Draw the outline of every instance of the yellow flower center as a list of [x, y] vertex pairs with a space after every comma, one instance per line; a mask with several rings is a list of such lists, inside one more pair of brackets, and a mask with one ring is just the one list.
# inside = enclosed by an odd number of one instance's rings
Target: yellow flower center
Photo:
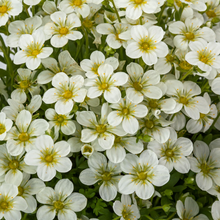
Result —
[[185, 61], [181, 61], [179, 64], [180, 67], [185, 70], [190, 70], [192, 67], [192, 65], [188, 63], [188, 62], [184, 60]]
[[150, 44], [146, 42], [145, 42], [141, 44], [141, 48], [145, 51], [148, 51], [150, 48]]
[[2, 134], [6, 132], [6, 130], [5, 125], [4, 125], [0, 123], [0, 134]]
[[64, 27], [62, 27], [59, 29], [59, 33], [62, 35], [66, 35], [68, 32], [69, 31], [68, 28]]
[[122, 111], [123, 116], [124, 115], [128, 115], [130, 111], [129, 110], [128, 108], [123, 108]]
[[40, 52], [38, 49], [34, 49], [31, 53], [32, 56], [36, 57]]
[[118, 136], [116, 136], [114, 142], [115, 143], [120, 143], [122, 138]]
[[133, 1], [137, 4], [140, 4], [144, 1], [142, 0], [135, 0]]
[[0, 208], [4, 210], [8, 209], [9, 205], [9, 203], [5, 201], [2, 201], [0, 204]]
[[20, 133], [20, 135], [18, 137], [18, 138], [21, 142], [25, 142], [29, 140], [29, 135], [25, 132], [24, 132]]
[[104, 133], [107, 129], [106, 130], [106, 125], [101, 124], [97, 126], [96, 127], [96, 131], [101, 134], [102, 133]]
[[25, 90], [25, 89], [29, 88], [30, 85], [30, 81], [28, 80], [22, 80], [19, 85], [20, 88]]
[[174, 152], [170, 149], [168, 149], [165, 151], [165, 155], [168, 157], [173, 157], [174, 156]]
[[206, 118], [206, 114], [200, 113], [200, 117], [202, 120], [205, 116]]
[[142, 86], [140, 82], [134, 82], [133, 85], [134, 89], [138, 91], [141, 91], [142, 90]]
[[3, 5], [4, 6], [0, 6], [0, 13], [6, 13], [8, 9], [7, 6]]
[[158, 104], [156, 100], [150, 100], [149, 103], [150, 108], [154, 108], [152, 109], [158, 108]]
[[112, 177], [110, 173], [111, 172], [107, 172], [107, 171], [103, 173], [102, 176], [102, 180], [105, 181], [110, 181]]
[[102, 89], [104, 90], [108, 89], [109, 85], [106, 83], [102, 83], [101, 86]]
[[151, 120], [146, 120], [145, 125], [148, 129], [152, 129], [154, 126], [154, 122]]
[[63, 97], [63, 98], [68, 99], [72, 98], [73, 95], [72, 91], [68, 90], [64, 92]]
[[168, 62], [172, 63], [174, 60], [174, 56], [173, 56], [169, 54], [167, 56], [166, 54], [166, 58], [165, 56], [167, 62], [170, 63]]
[[147, 172], [141, 171], [143, 172], [139, 172], [137, 175], [140, 180], [146, 180], [147, 178]]
[[86, 152], [91, 153], [92, 153], [92, 149], [91, 146], [87, 145], [85, 147], [84, 145], [83, 152], [84, 153], [88, 153]]
[[93, 27], [93, 22], [91, 20], [87, 19], [85, 19], [82, 23], [83, 26], [90, 29], [91, 28]]
[[100, 65], [101, 64], [94, 64], [92, 68], [92, 71], [96, 74], [98, 75], [98, 69]]
[[63, 202], [62, 202], [58, 200], [59, 201], [55, 201], [53, 205], [56, 210], [62, 210], [64, 207]]
[[57, 115], [55, 118], [56, 121], [60, 123], [64, 122], [65, 118], [63, 115]]
[[8, 167], [11, 169], [17, 169], [19, 166], [19, 161], [15, 159], [13, 160], [12, 160], [8, 163]]
[[205, 174], [208, 174], [210, 172], [211, 168], [211, 167], [208, 166], [206, 162], [204, 164], [203, 162], [200, 166], [201, 171]]
[[73, 0], [73, 5], [78, 6], [82, 5], [82, 0]]
[[199, 60], [204, 63], [207, 64], [209, 62], [209, 58], [207, 56], [203, 55], [201, 56], [200, 56]]
[[187, 105], [189, 103], [188, 98], [184, 97], [185, 96], [181, 96], [179, 99], [179, 103], [181, 103], [185, 105]]
[[46, 155], [45, 157], [45, 161], [49, 163], [53, 162], [53, 156], [51, 155]]
[[217, 16], [214, 10], [209, 10], [211, 11], [206, 11], [207, 16], [210, 18], [216, 17]]
[[24, 192], [24, 191], [23, 187], [19, 186], [18, 187], [18, 195], [16, 196], [22, 196]]
[[185, 35], [186, 39], [190, 40], [194, 39], [195, 35], [193, 33], [189, 32], [187, 33], [185, 33]]
[[181, 7], [182, 6], [182, 2], [179, 0], [175, 0], [176, 3], [178, 7]]

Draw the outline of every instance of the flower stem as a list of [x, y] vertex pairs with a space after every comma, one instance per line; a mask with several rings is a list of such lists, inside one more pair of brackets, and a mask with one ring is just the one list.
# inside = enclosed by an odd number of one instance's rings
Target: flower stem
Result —
[[154, 219], [147, 215], [144, 216], [146, 217], [150, 220], [154, 220]]
[[121, 23], [121, 20], [118, 12], [116, 6], [114, 2], [114, 0], [111, 0], [112, 3], [115, 10], [115, 12], [117, 16], [119, 22]]
[[169, 220], [173, 218], [176, 214], [176, 212], [175, 212], [166, 219]]
[[181, 81], [182, 81], [188, 76], [192, 73], [192, 70], [189, 70], [185, 75], [184, 74], [180, 80]]

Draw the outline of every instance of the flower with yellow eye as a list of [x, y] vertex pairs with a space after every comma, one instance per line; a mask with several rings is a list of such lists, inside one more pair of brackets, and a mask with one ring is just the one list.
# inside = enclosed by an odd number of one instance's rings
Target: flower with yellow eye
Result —
[[169, 138], [166, 142], [162, 144], [155, 141], [149, 142], [148, 146], [148, 150], [149, 149], [156, 153], [159, 159], [159, 164], [166, 166], [170, 173], [174, 168], [180, 173], [188, 173], [190, 169], [190, 164], [186, 157], [187, 156], [188, 156], [192, 153], [193, 149], [193, 145], [191, 141], [187, 138], [183, 137], [177, 138], [177, 134], [173, 128], [169, 128], [170, 132], [170, 134]]
[[50, 128], [54, 127], [54, 136], [55, 134], [54, 140], [58, 140], [57, 139], [59, 136], [59, 131], [61, 130], [62, 133], [66, 135], [70, 135], [74, 133], [76, 129], [75, 123], [70, 119], [74, 116], [73, 115], [65, 114], [57, 114], [55, 110], [51, 108], [50, 108], [46, 110], [45, 115], [48, 120], [50, 120], [49, 122]]
[[44, 43], [46, 39], [45, 35], [42, 32], [42, 28], [37, 29], [32, 35], [28, 34], [25, 34], [20, 37], [19, 42], [19, 47], [23, 50], [18, 51], [15, 55], [14, 58], [14, 62], [15, 64], [19, 64], [26, 63], [27, 68], [34, 70], [38, 68], [41, 63], [41, 59], [49, 57], [53, 51], [54, 50], [50, 47], [44, 47]]
[[220, 67], [220, 55], [219, 57], [220, 51], [220, 43], [212, 42], [207, 43], [206, 41], [201, 39], [199, 42], [190, 42], [189, 46], [191, 50], [191, 51], [186, 54], [185, 58], [188, 63], [198, 66], [201, 70], [208, 72], [209, 72], [213, 69], [219, 69]]
[[6, 220], [11, 220], [11, 219], [15, 220], [19, 220], [21, 219], [21, 215], [20, 211], [24, 211], [27, 207], [27, 204], [23, 197], [18, 196], [18, 190], [16, 186], [11, 184], [5, 183], [3, 183], [0, 187], [0, 193], [1, 191], [0, 198], [0, 215], [1, 219], [3, 218]]
[[101, 198], [105, 201], [110, 201], [114, 199], [116, 197], [117, 193], [117, 189], [118, 181], [120, 180], [121, 176], [119, 175], [121, 171], [120, 165], [119, 164], [115, 164], [111, 162], [107, 162], [107, 161], [106, 157], [102, 154], [97, 152], [95, 152], [89, 157], [88, 162], [89, 168], [86, 169], [81, 172], [79, 178], [82, 183], [86, 185], [93, 185], [97, 182], [100, 181], [101, 185], [99, 189], [99, 193]]
[[43, 100], [46, 104], [51, 104], [56, 102], [55, 107], [55, 111], [59, 114], [65, 114], [69, 113], [72, 109], [74, 105], [75, 101], [76, 102], [82, 103], [84, 101], [87, 91], [86, 89], [80, 88], [83, 86], [84, 82], [84, 78], [80, 75], [73, 76], [69, 78], [64, 72], [60, 72], [55, 75], [52, 80], [52, 85], [56, 88], [52, 88], [48, 90], [44, 93]]
[[169, 180], [170, 176], [168, 169], [162, 165], [158, 165], [158, 159], [156, 155], [152, 150], [146, 150], [141, 153], [139, 158], [137, 155], [127, 154], [124, 160], [122, 161], [121, 166], [122, 172], [129, 173], [121, 178], [118, 184], [120, 194], [121, 193], [127, 195], [131, 194], [135, 192], [138, 197], [142, 199], [150, 199], [153, 194], [155, 190], [153, 185], [158, 186], [162, 186], [166, 184]]
[[178, 48], [182, 50], [187, 50], [188, 48], [189, 42], [198, 42], [202, 39], [203, 39], [209, 42], [214, 42], [215, 40], [215, 34], [213, 30], [207, 27], [200, 28], [204, 21], [198, 18], [190, 19], [192, 18], [187, 18], [184, 24], [182, 21], [178, 21], [174, 22], [169, 25], [169, 31], [174, 34], [176, 34], [176, 36], [174, 38], [174, 45]]
[[15, 16], [20, 14], [22, 11], [22, 2], [21, 2], [17, 0], [0, 0], [0, 26], [4, 26], [7, 22], [9, 18], [9, 15]]
[[148, 29], [141, 25], [136, 25], [131, 28], [131, 34], [132, 40], [128, 45], [126, 49], [126, 55], [131, 58], [136, 59], [142, 57], [143, 61], [148, 65], [152, 65], [157, 63], [158, 58], [156, 57], [165, 57], [168, 53], [168, 47], [165, 43], [160, 41], [163, 39], [165, 33], [161, 27], [157, 26], [152, 26]]
[[38, 193], [36, 197], [39, 203], [45, 204], [37, 210], [37, 219], [40, 220], [53, 220], [57, 214], [57, 216], [58, 220], [62, 220], [66, 219], [77, 220], [77, 216], [75, 212], [79, 212], [83, 210], [86, 206], [87, 204], [87, 200], [85, 196], [79, 193], [73, 193], [73, 191], [74, 187], [72, 182], [68, 179], [62, 179], [57, 182], [54, 189], [50, 187], [46, 187]]
[[95, 98], [100, 96], [103, 94], [106, 101], [110, 103], [116, 103], [120, 100], [121, 96], [121, 92], [117, 86], [121, 86], [125, 84], [126, 83], [128, 79], [128, 75], [126, 73], [122, 72], [118, 72], [113, 74], [113, 68], [111, 65], [107, 64], [102, 64], [98, 69], [98, 73], [100, 75], [96, 78], [92, 79], [88, 79], [84, 85], [89, 86], [87, 96], [90, 98]]
[[46, 120], [42, 119], [36, 119], [32, 121], [32, 116], [30, 112], [26, 110], [22, 110], [18, 115], [15, 122], [15, 126], [11, 128], [11, 129], [7, 136], [7, 147], [8, 151], [12, 156], [16, 156], [20, 154], [25, 151], [29, 151], [34, 148], [34, 144], [36, 140], [36, 137], [45, 133], [45, 132], [49, 127], [49, 125]]
[[51, 137], [47, 135], [41, 135], [41, 136], [37, 138], [35, 145], [35, 149], [28, 152], [25, 156], [24, 161], [29, 165], [37, 166], [37, 174], [40, 179], [44, 181], [48, 181], [52, 180], [55, 176], [56, 175], [56, 171], [63, 173], [70, 171], [72, 164], [70, 159], [66, 157], [70, 152], [70, 146], [67, 142], [63, 141], [60, 141], [54, 144], [54, 143]]
[[62, 12], [61, 10], [50, 15], [50, 17], [53, 22], [51, 22], [47, 23], [44, 27], [44, 32], [48, 35], [53, 35], [50, 41], [51, 41], [52, 46], [58, 48], [62, 47], [68, 43], [68, 40], [72, 40], [74, 41], [82, 38], [84, 36], [78, 31], [74, 30], [74, 28], [79, 27], [81, 26], [81, 22], [80, 20], [75, 13], [73, 13], [67, 16], [66, 13]]
[[6, 132], [7, 132], [11, 129], [12, 125], [13, 124], [11, 120], [6, 118], [6, 114], [4, 112], [0, 112], [0, 140], [4, 140], [6, 136]]

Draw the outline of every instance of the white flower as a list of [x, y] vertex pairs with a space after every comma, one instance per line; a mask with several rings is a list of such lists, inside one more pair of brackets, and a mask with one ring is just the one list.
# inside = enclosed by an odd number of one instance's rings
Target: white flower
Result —
[[75, 122], [74, 124], [73, 120], [69, 120], [74, 116], [72, 115], [67, 114], [61, 115], [63, 114], [57, 114], [54, 109], [50, 108], [46, 110], [45, 114], [46, 118], [51, 121], [49, 121], [50, 129], [54, 127], [54, 133], [55, 135], [54, 140], [56, 140], [59, 136], [59, 131], [61, 130], [62, 133], [66, 135], [70, 135], [74, 133], [76, 129]]
[[58, 56], [59, 66], [56, 59], [50, 57], [42, 60], [42, 63], [46, 70], [42, 71], [38, 76], [37, 80], [39, 84], [44, 84], [48, 83], [53, 80], [52, 79], [57, 73], [62, 72], [66, 73], [66, 75], [82, 75], [85, 73], [84, 72], [77, 63], [71, 56], [69, 52], [66, 50], [64, 51], [62, 51]]
[[113, 203], [113, 209], [115, 213], [119, 216], [121, 216], [120, 220], [124, 220], [129, 219], [136, 220], [140, 218], [140, 214], [138, 208], [139, 207], [135, 204], [131, 204], [131, 200], [130, 196], [126, 195], [122, 195], [121, 198], [121, 202], [117, 200]]
[[140, 119], [139, 121], [141, 128], [143, 128], [142, 132], [144, 135], [148, 135], [152, 137], [158, 142], [160, 143], [164, 143], [168, 140], [170, 133], [170, 131], [167, 126], [171, 124], [173, 122], [165, 120], [161, 115], [159, 118], [158, 118], [153, 115], [154, 114], [149, 113], [144, 119]]
[[135, 192], [138, 197], [142, 199], [150, 199], [154, 192], [154, 186], [152, 185], [158, 186], [162, 186], [168, 182], [170, 177], [168, 169], [162, 165], [158, 165], [158, 159], [155, 153], [150, 150], [146, 150], [141, 153], [140, 157], [131, 154], [127, 154], [125, 159], [122, 161], [121, 166], [122, 171], [129, 174], [122, 177], [118, 185], [120, 193], [127, 195]]
[[115, 163], [119, 163], [123, 161], [126, 155], [126, 149], [129, 153], [130, 152], [133, 154], [138, 154], [142, 152], [143, 150], [143, 143], [141, 140], [135, 141], [138, 139], [135, 137], [126, 137], [115, 136], [115, 138], [113, 146], [109, 149], [106, 150], [106, 155], [111, 162]]
[[209, 129], [212, 124], [214, 120], [217, 116], [217, 112], [218, 113], [216, 105], [214, 104], [211, 105], [211, 100], [207, 92], [203, 96], [209, 105], [210, 109], [208, 113], [206, 114], [204, 114], [200, 113], [200, 118], [197, 120], [191, 119], [187, 122], [186, 127], [187, 131], [190, 133], [194, 134], [199, 132], [203, 132], [204, 133]]
[[177, 21], [169, 25], [169, 31], [174, 34], [176, 34], [176, 36], [174, 38], [174, 45], [182, 50], [187, 50], [189, 42], [198, 42], [202, 39], [203, 39], [209, 42], [214, 42], [215, 40], [215, 34], [213, 30], [207, 27], [204, 27], [200, 29], [200, 27], [203, 23], [203, 21], [201, 19], [197, 18], [192, 18], [194, 19], [188, 18], [185, 20], [185, 24], [181, 21]]
[[95, 98], [101, 96], [104, 92], [104, 97], [107, 102], [112, 103], [116, 103], [120, 100], [121, 96], [121, 92], [117, 87], [117, 86], [121, 86], [125, 84], [126, 83], [128, 79], [128, 75], [126, 73], [122, 72], [118, 72], [113, 74], [113, 68], [111, 65], [107, 64], [103, 64], [98, 68], [98, 72], [99, 76], [97, 78], [93, 79], [89, 79], [85, 82], [85, 86], [89, 86], [87, 96], [90, 98]]
[[183, 137], [177, 138], [177, 134], [173, 128], [169, 128], [170, 132], [170, 135], [168, 141], [162, 144], [159, 143], [155, 141], [152, 141], [148, 143], [148, 148], [156, 153], [159, 159], [159, 164], [166, 166], [170, 172], [175, 168], [179, 173], [188, 173], [190, 169], [190, 164], [186, 157], [187, 156], [188, 156], [192, 153], [193, 149], [193, 145], [191, 141], [187, 138]]
[[6, 87], [4, 83], [0, 77], [0, 94], [2, 94], [6, 100], [8, 97], [8, 95], [6, 89], [5, 91]]
[[109, 149], [113, 146], [115, 138], [116, 137], [112, 134], [115, 134], [119, 136], [124, 136], [126, 133], [122, 128], [121, 126], [112, 126], [107, 123], [107, 117], [109, 113], [109, 108], [107, 103], [106, 103], [102, 105], [101, 113], [101, 117], [98, 123], [94, 112], [90, 111], [86, 111], [78, 112], [77, 117], [77, 122], [88, 128], [84, 128], [81, 133], [81, 141], [85, 143], [89, 143], [96, 140], [97, 139], [100, 146], [105, 149]]
[[186, 81], [182, 83], [181, 81], [175, 80], [169, 80], [166, 82], [167, 88], [167, 92], [165, 93], [169, 96], [172, 96], [176, 101], [176, 106], [175, 108], [176, 112], [180, 111], [183, 107], [185, 112], [186, 112], [188, 116], [195, 120], [199, 119], [200, 115], [200, 113], [207, 114], [209, 111], [209, 106], [207, 102], [203, 97], [199, 96], [198, 96], [201, 92], [201, 88], [195, 83], [191, 81]]
[[205, 191], [209, 190], [213, 185], [213, 182], [220, 186], [220, 163], [218, 158], [220, 157], [220, 148], [216, 148], [210, 151], [209, 148], [206, 143], [197, 140], [194, 144], [194, 148], [193, 153], [196, 157], [188, 157], [191, 166], [191, 170], [196, 173], [196, 182], [199, 188]]
[[18, 190], [16, 186], [15, 185], [3, 183], [0, 187], [0, 193], [1, 191], [0, 198], [0, 216], [1, 220], [3, 218], [6, 220], [19, 220], [21, 219], [21, 215], [20, 211], [22, 211], [26, 209], [27, 208], [27, 204], [25, 200], [22, 197], [18, 196]]
[[39, 203], [45, 204], [38, 209], [37, 214], [37, 219], [40, 220], [50, 220], [54, 219], [57, 214], [58, 220], [70, 219], [73, 220], [77, 220], [77, 216], [75, 212], [79, 212], [83, 210], [86, 206], [87, 202], [87, 200], [85, 196], [79, 193], [73, 193], [74, 188], [73, 184], [70, 180], [66, 179], [61, 179], [63, 180], [58, 181], [56, 185], [55, 184], [55, 189], [50, 188], [52, 187], [47, 187], [45, 188], [37, 194], [37, 199]]
[[18, 72], [17, 78], [16, 76], [18, 83], [18, 88], [14, 90], [13, 91], [11, 94], [11, 98], [21, 103], [22, 103], [26, 102], [27, 98], [27, 97], [26, 93], [30, 92], [32, 96], [37, 95], [40, 93], [40, 89], [38, 85], [36, 85], [34, 77], [36, 72], [34, 71], [32, 72], [31, 70], [27, 69], [20, 68], [16, 71]]
[[133, 134], [137, 132], [139, 128], [139, 123], [136, 117], [138, 118], [142, 118], [146, 116], [148, 112], [148, 110], [146, 106], [141, 104], [136, 105], [131, 102], [126, 98], [122, 99], [121, 97], [121, 99], [118, 103], [109, 105], [112, 108], [117, 110], [109, 113], [108, 118], [107, 118], [110, 125], [115, 126], [119, 125], [121, 122], [123, 128], [126, 133]]
[[215, 69], [219, 69], [220, 67], [220, 55], [219, 57], [220, 51], [220, 43], [212, 42], [207, 43], [206, 41], [201, 39], [199, 42], [191, 42], [190, 41], [189, 46], [192, 51], [188, 52], [185, 57], [186, 61], [191, 64], [194, 65], [198, 66], [201, 70], [210, 72], [213, 68]]
[[38, 16], [33, 16], [35, 17], [31, 17], [24, 20], [18, 20], [14, 21], [9, 24], [8, 30], [10, 34], [6, 39], [6, 42], [8, 46], [13, 47], [18, 47], [19, 45], [19, 41], [20, 37], [24, 34], [31, 34], [38, 28], [39, 28], [42, 23], [42, 19]]
[[212, 205], [211, 209], [211, 213], [213, 218], [213, 220], [219, 220], [220, 218], [220, 201], [215, 201]]
[[24, 106], [23, 104], [17, 101], [12, 99], [8, 99], [7, 101], [9, 105], [10, 106], [5, 106], [2, 110], [6, 115], [7, 117], [14, 121], [16, 121], [17, 116], [19, 113], [21, 111], [25, 109], [29, 111], [29, 112], [33, 114], [35, 112], [39, 109], [42, 103], [42, 100], [40, 95], [35, 95], [31, 100], [29, 105]]
[[107, 202], [112, 200], [116, 197], [117, 193], [117, 189], [118, 181], [120, 180], [120, 176], [119, 174], [121, 171], [120, 166], [121, 165], [110, 162], [107, 163], [106, 157], [102, 154], [95, 151], [91, 157], [89, 157], [88, 162], [89, 168], [86, 169], [81, 172], [79, 178], [82, 183], [86, 185], [92, 185], [99, 181], [103, 182], [102, 183], [99, 189], [99, 193], [101, 198], [105, 201], [107, 201]]
[[118, 68], [119, 64], [118, 59], [117, 59], [114, 57], [108, 57], [106, 60], [103, 53], [99, 51], [95, 51], [91, 53], [90, 58], [91, 59], [85, 59], [80, 62], [80, 65], [83, 70], [86, 71], [86, 76], [89, 78], [95, 78], [99, 75], [98, 73], [98, 69], [100, 65], [104, 64], [108, 64], [112, 66], [114, 71], [115, 70]]
[[126, 49], [126, 54], [128, 57], [136, 59], [142, 57], [143, 61], [148, 65], [152, 65], [157, 63], [157, 57], [165, 57], [168, 53], [168, 49], [167, 45], [163, 42], [161, 42], [162, 39], [165, 33], [161, 27], [157, 26], [153, 26], [148, 29], [147, 30], [144, 26], [138, 25], [137, 25], [131, 28], [131, 36], [133, 40], [128, 45]]
[[7, 147], [8, 151], [11, 155], [16, 156], [20, 154], [25, 151], [29, 151], [34, 148], [34, 144], [36, 140], [36, 137], [45, 133], [45, 132], [49, 127], [49, 125], [46, 120], [42, 119], [36, 119], [32, 121], [32, 116], [30, 112], [26, 110], [22, 110], [18, 115], [15, 122], [15, 126], [11, 129], [7, 136]]
[[52, 46], [58, 48], [62, 47], [68, 43], [68, 40], [72, 40], [74, 41], [82, 38], [84, 36], [78, 31], [74, 30], [74, 28], [79, 27], [81, 26], [81, 22], [80, 20], [75, 13], [73, 13], [67, 16], [64, 12], [60, 11], [59, 11], [50, 15], [50, 17], [53, 22], [54, 23], [51, 22], [47, 23], [44, 27], [44, 32], [48, 35], [53, 35], [50, 41]]
[[84, 18], [85, 18], [89, 15], [90, 11], [90, 9], [89, 5], [85, 4], [89, 1], [87, 0], [72, 0], [74, 1], [68, 0], [64, 0], [62, 1], [61, 1], [58, 7], [60, 10], [68, 14], [74, 12], [79, 13]]
[[17, 185], [17, 186], [21, 184], [23, 177], [23, 173], [34, 174], [36, 173], [36, 168], [32, 166], [27, 165], [24, 161], [23, 158], [24, 154], [23, 153], [15, 157], [10, 155], [7, 150], [5, 145], [0, 145], [0, 176], [6, 183], [10, 184]]
[[50, 47], [44, 47], [45, 37], [46, 36], [42, 33], [42, 29], [37, 29], [32, 35], [28, 34], [25, 34], [21, 36], [19, 42], [19, 47], [23, 50], [18, 51], [15, 55], [14, 58], [14, 62], [15, 64], [19, 64], [26, 63], [27, 68], [34, 70], [38, 68], [41, 63], [41, 59], [49, 57], [53, 51], [54, 50]]
[[6, 135], [6, 134], [11, 128], [13, 124], [11, 120], [7, 118], [6, 119], [6, 114], [4, 112], [0, 112], [0, 141], [5, 139]]
[[35, 150], [32, 150], [28, 152], [25, 156], [25, 160], [26, 164], [31, 165], [37, 166], [37, 171], [38, 177], [44, 181], [48, 181], [52, 180], [55, 176], [56, 175], [56, 171], [63, 173], [70, 171], [72, 164], [70, 159], [66, 157], [70, 152], [70, 147], [68, 143], [64, 141], [60, 141], [54, 144], [54, 143], [51, 137], [47, 135], [42, 135], [36, 139], [36, 141], [35, 146], [36, 146]]
[[135, 20], [141, 17], [143, 12], [147, 13], [148, 14], [155, 13], [158, 6], [158, 5], [157, 1], [153, 0], [115, 0], [116, 5], [120, 8], [126, 8], [126, 16], [131, 19]]
[[99, 24], [96, 28], [97, 32], [103, 35], [108, 35], [106, 39], [107, 44], [111, 47], [111, 48], [116, 49], [120, 48], [122, 45], [125, 49], [127, 46], [127, 42], [121, 38], [120, 39], [120, 34], [124, 33], [128, 30], [129, 26], [128, 24], [120, 23], [115, 24], [113, 25], [106, 23], [101, 23], [103, 24]]
[[207, 1], [205, 0], [189, 0], [191, 1], [187, 0], [179, 0], [182, 2], [186, 4], [192, 8], [193, 9], [199, 11], [205, 11], [207, 7], [206, 6], [205, 2]]
[[183, 203], [181, 200], [178, 200], [176, 205], [177, 213], [178, 214], [179, 218], [175, 218], [175, 219], [172, 220], [180, 220], [178, 219], [180, 218], [182, 220], [188, 219], [193, 220], [208, 220], [207, 216], [201, 214], [197, 216], [196, 216], [199, 212], [199, 207], [195, 200], [194, 200], [190, 197], [188, 197], [185, 199], [184, 206]]
[[0, 26], [4, 26], [7, 22], [9, 18], [10, 15], [14, 16], [19, 15], [22, 11], [22, 2], [17, 0], [0, 0]]
[[133, 102], [133, 103], [137, 104], [143, 101], [144, 97], [146, 97], [154, 99], [158, 99], [162, 97], [162, 92], [160, 88], [156, 86], [154, 86], [160, 82], [160, 76], [156, 71], [152, 70], [150, 70], [145, 73], [142, 72], [144, 72], [142, 67], [138, 64], [134, 63], [130, 63], [126, 68], [129, 75], [128, 81], [125, 85], [127, 98]]
[[53, 76], [52, 85], [56, 88], [52, 88], [46, 91], [43, 96], [43, 101], [47, 104], [55, 103], [56, 101], [55, 108], [56, 112], [59, 114], [65, 114], [69, 113], [72, 109], [74, 105], [75, 101], [80, 103], [84, 101], [86, 94], [86, 89], [80, 88], [83, 86], [84, 82], [84, 78], [80, 75], [73, 76], [69, 78], [65, 73], [61, 72]]
[[23, 179], [21, 183], [18, 187], [18, 196], [20, 196], [26, 200], [28, 206], [27, 209], [23, 210], [23, 212], [28, 213], [32, 213], [36, 210], [37, 206], [37, 203], [34, 197], [32, 196], [34, 195], [41, 191], [44, 187], [45, 189], [45, 185], [43, 181], [37, 178], [32, 178], [30, 181], [30, 175], [25, 173], [23, 173]]

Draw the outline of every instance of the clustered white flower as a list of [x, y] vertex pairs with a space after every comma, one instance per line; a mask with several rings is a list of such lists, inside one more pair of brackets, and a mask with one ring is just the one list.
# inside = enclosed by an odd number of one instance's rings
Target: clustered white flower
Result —
[[[38, 220], [66, 219], [77, 220], [80, 214], [81, 219], [89, 219], [82, 213], [76, 214], [87, 208], [86, 194], [73, 192], [74, 186], [72, 179], [62, 178], [62, 175], [74, 175], [77, 168], [75, 154], [87, 162], [76, 177], [82, 186], [98, 186], [99, 197], [106, 202], [112, 201], [114, 213], [122, 220], [140, 219], [142, 205], [147, 201], [150, 207], [154, 197], [160, 198], [160, 188], [167, 184], [175, 173], [194, 176], [197, 189], [213, 196], [213, 204], [208, 208], [214, 220], [220, 220], [220, 117], [220, 4], [219, 0], [176, 0], [172, 1], [158, 0], [76, 0], [48, 1], [41, 4], [39, 0], [24, 0], [24, 4], [17, 0], [0, 0], [0, 32], [7, 34], [5, 42], [0, 35], [0, 48], [5, 56], [0, 58], [13, 67], [7, 66], [7, 71], [1, 70], [0, 78], [0, 124], [0, 219], [13, 220], [21, 220], [22, 213], [35, 213]], [[210, 219], [204, 214], [199, 214], [199, 204], [187, 194], [176, 198], [176, 214], [173, 219], [185, 219], [205, 220]], [[54, 188], [45, 185], [52, 181]], [[211, 135], [214, 128], [217, 134]], [[10, 53], [14, 56], [11, 62]]]

